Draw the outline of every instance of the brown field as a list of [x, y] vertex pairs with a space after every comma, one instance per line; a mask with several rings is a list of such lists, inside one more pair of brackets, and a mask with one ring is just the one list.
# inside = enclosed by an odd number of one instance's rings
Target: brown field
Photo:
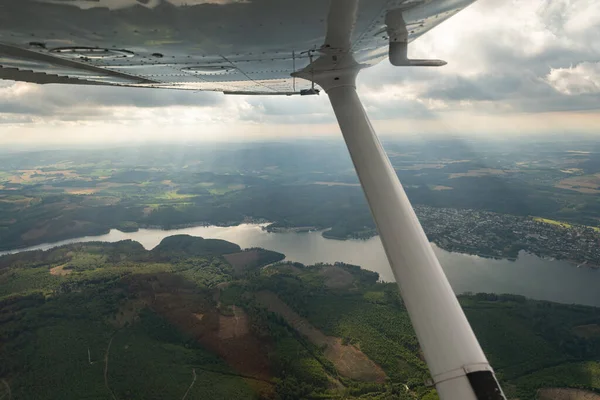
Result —
[[[9, 178], [9, 183], [25, 183], [37, 179], [47, 179], [60, 174], [60, 177], [71, 178], [75, 178], [80, 176], [73, 170], [63, 170], [49, 171], [45, 172], [38, 169], [34, 170], [20, 170], [14, 175]], [[43, 178], [37, 177], [31, 177], [36, 174], [44, 176]]]
[[114, 196], [103, 196], [99, 195], [101, 196], [96, 196], [90, 197], [82, 201], [82, 205], [96, 206], [109, 205], [114, 205], [120, 202], [121, 198]]
[[21, 235], [22, 240], [34, 240], [42, 237], [45, 236], [48, 230], [49, 226], [48, 224], [47, 224], [40, 227], [34, 228], [28, 231]]
[[482, 169], [470, 170], [465, 173], [453, 173], [449, 174], [449, 179], [453, 179], [461, 177], [480, 177], [494, 175], [498, 176], [506, 174], [506, 171], [498, 169], [486, 168], [480, 168]]
[[404, 166], [396, 168], [396, 169], [401, 170], [412, 170], [433, 169], [440, 169], [445, 168], [446, 165], [443, 163], [430, 163], [428, 164], [416, 164], [408, 166]]
[[97, 192], [97, 190], [96, 188], [76, 189], [71, 188], [69, 189], [65, 189], [65, 192], [69, 194], [80, 195], [88, 195]]
[[600, 174], [593, 174], [595, 175], [590, 175], [573, 177], [564, 179], [560, 181], [554, 186], [558, 188], [576, 191], [582, 193], [591, 194], [595, 194], [600, 193]]
[[577, 326], [573, 328], [573, 333], [577, 335], [578, 336], [585, 338], [589, 338], [600, 337], [600, 325], [596, 324], [588, 324], [590, 325], [585, 325]]
[[30, 205], [33, 201], [37, 199], [38, 198], [32, 197], [18, 197], [4, 196], [0, 196], [0, 202], [9, 203], [22, 207], [26, 207]]
[[234, 309], [234, 316], [222, 316], [212, 303], [209, 294], [198, 292], [196, 286], [180, 277], [172, 274], [163, 273], [150, 275], [139, 275], [132, 277], [129, 285], [130, 291], [135, 293], [154, 311], [186, 333], [193, 337], [209, 350], [215, 353], [243, 377], [248, 377], [247, 383], [253, 387], [258, 392], [267, 394], [272, 392], [273, 388], [269, 381], [271, 377], [267, 345], [250, 333], [248, 319], [243, 310]]
[[253, 263], [259, 260], [259, 250], [252, 250], [250, 251], [246, 251], [224, 255], [224, 257], [229, 264], [233, 266], [236, 273], [239, 274], [243, 273], [246, 268]]
[[[50, 230], [51, 223], [46, 223], [48, 224], [37, 226], [22, 234], [21, 237], [24, 240], [32, 240], [39, 239], [45, 236], [49, 228]], [[85, 221], [80, 221], [74, 220], [72, 225], [66, 226], [53, 232], [55, 234], [64, 234], [70, 232], [77, 232], [84, 228], [92, 223]], [[69, 207], [65, 207], [64, 210], [70, 209]]]
[[233, 184], [228, 186], [228, 189], [233, 190], [240, 190], [246, 188], [246, 185], [242, 184]]
[[348, 272], [341, 267], [333, 266], [324, 267], [318, 274], [325, 277], [325, 284], [330, 288], [338, 289], [351, 287], [354, 281], [354, 277]]
[[60, 276], [65, 276], [73, 272], [72, 271], [72, 270], [67, 269], [67, 270], [64, 269], [66, 265], [67, 264], [65, 264], [51, 268], [49, 272], [50, 272], [51, 275]]
[[438, 185], [432, 187], [432, 190], [436, 191], [453, 190], [453, 187]]
[[578, 389], [558, 388], [548, 388], [544, 389], [539, 389], [537, 400], [600, 400], [600, 394], [595, 393], [588, 391]]
[[147, 298], [139, 298], [135, 299], [131, 299], [127, 301], [121, 306], [116, 314], [114, 319], [109, 322], [117, 328], [122, 328], [126, 326], [134, 323], [138, 318], [139, 313], [143, 308], [147, 307], [149, 303]]
[[471, 160], [449, 160], [445, 159], [435, 163], [427, 163], [415, 164], [408, 166], [400, 166], [395, 169], [400, 170], [410, 170], [415, 171], [427, 169], [444, 169], [447, 165], [459, 163], [469, 162]]
[[578, 168], [568, 168], [564, 169], [559, 170], [564, 173], [573, 174], [583, 172], [583, 170]]
[[204, 314], [198, 313], [194, 313], [194, 316], [200, 321], [202, 321], [203, 317], [204, 319]]
[[293, 310], [273, 293], [268, 291], [262, 291], [256, 294], [257, 300], [269, 309], [268, 310], [281, 316], [297, 331], [308, 338], [312, 343], [320, 347], [325, 346], [324, 354], [326, 358], [332, 362], [341, 375], [354, 379], [363, 381], [385, 383], [386, 376], [385, 372], [356, 347], [351, 345], [343, 345], [340, 338], [326, 336], [319, 330], [314, 327], [305, 319], [301, 317]]
[[354, 187], [358, 187], [361, 185], [358, 183], [350, 183], [336, 182], [319, 181], [313, 183], [318, 185], [335, 186], [345, 186]]
[[219, 315], [219, 326], [218, 337], [222, 340], [234, 338], [239, 338], [247, 335], [250, 333], [249, 328], [249, 322], [248, 317], [244, 311], [234, 305], [232, 307], [234, 315], [230, 316]]
[[101, 182], [96, 185], [96, 187], [92, 188], [85, 187], [83, 188], [69, 188], [65, 189], [66, 193], [78, 195], [85, 195], [94, 194], [98, 192], [106, 189], [127, 186], [140, 186], [140, 184], [129, 184], [123, 183], [105, 182]]
[[156, 207], [146, 206], [148, 207], [144, 207], [143, 211], [143, 215], [146, 216], [150, 215], [153, 211], [155, 208]]
[[404, 153], [393, 151], [386, 151], [389, 157], [400, 157], [418, 155], [419, 153], [417, 152], [410, 152]]

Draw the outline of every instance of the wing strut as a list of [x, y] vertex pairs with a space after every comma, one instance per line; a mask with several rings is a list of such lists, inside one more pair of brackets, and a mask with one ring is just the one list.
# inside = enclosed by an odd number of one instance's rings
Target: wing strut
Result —
[[[502, 400], [504, 397], [491, 368], [466, 318], [397, 176], [366, 114], [353, 84], [348, 83], [325, 88], [329, 97], [376, 224], [386, 253], [438, 392], [441, 400]], [[486, 382], [484, 386], [474, 382]]]
[[328, 18], [328, 31], [326, 43], [319, 49], [321, 56], [305, 68], [292, 75], [315, 82], [327, 92], [374, 219], [384, 248], [438, 393], [441, 400], [505, 400], [504, 395], [444, 273], [390, 161], [385, 152], [373, 128], [356, 92], [356, 76], [363, 67], [355, 61], [351, 49], [350, 40], [359, 0], [332, 0]]

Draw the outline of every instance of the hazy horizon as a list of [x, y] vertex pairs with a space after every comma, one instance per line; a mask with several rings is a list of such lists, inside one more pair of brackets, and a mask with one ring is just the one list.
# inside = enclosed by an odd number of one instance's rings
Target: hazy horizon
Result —
[[[386, 61], [359, 74], [358, 91], [378, 133], [384, 136], [453, 135], [471, 136], [585, 135], [598, 135], [600, 119], [600, 10], [594, 0], [557, 1], [523, 0], [508, 3], [502, 0], [480, 0], [411, 44], [408, 51], [413, 58], [440, 58], [449, 62], [443, 68], [396, 68]], [[268, 140], [307, 137], [339, 137], [339, 129], [326, 95], [300, 97], [226, 96], [221, 93], [89, 86], [39, 85], [20, 82], [0, 81], [0, 147], [32, 144], [88, 143], [162, 142], [166, 135], [171, 142]]]

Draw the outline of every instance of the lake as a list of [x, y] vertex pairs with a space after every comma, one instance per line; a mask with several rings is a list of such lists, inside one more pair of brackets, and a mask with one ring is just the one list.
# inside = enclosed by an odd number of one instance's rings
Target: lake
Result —
[[[435, 251], [455, 292], [487, 292], [519, 294], [536, 299], [600, 306], [600, 271], [587, 268], [578, 268], [569, 262], [545, 260], [522, 251], [516, 261], [487, 259], [482, 257], [445, 251], [433, 245]], [[64, 244], [91, 241], [102, 241], [113, 242], [130, 239], [140, 242], [147, 250], [155, 247], [165, 237], [177, 234], [186, 234], [208, 238], [219, 238], [239, 244], [242, 248], [259, 247], [284, 253], [289, 260], [308, 264], [339, 261], [357, 265], [379, 273], [381, 279], [385, 281], [395, 281], [379, 239], [375, 237], [367, 240], [351, 240], [341, 241], [322, 238], [321, 232], [290, 233], [270, 233], [263, 230], [262, 225], [252, 224], [243, 224], [231, 227], [201, 226], [166, 231], [157, 229], [141, 229], [137, 232], [125, 233], [113, 229], [106, 235], [83, 237], [16, 250], [23, 251], [40, 249], [44, 250]], [[0, 252], [1, 256], [11, 252]]]

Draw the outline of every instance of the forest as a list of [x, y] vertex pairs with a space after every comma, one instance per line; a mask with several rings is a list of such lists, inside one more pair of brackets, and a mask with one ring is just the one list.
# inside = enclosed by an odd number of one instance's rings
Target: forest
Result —
[[[378, 282], [378, 274], [342, 263], [307, 266], [284, 261], [285, 255], [261, 249], [243, 249], [230, 242], [179, 235], [166, 238], [150, 252], [135, 242], [73, 244], [44, 251], [27, 252], [0, 257], [0, 396], [15, 399], [177, 399], [181, 398], [244, 399], [436, 399], [414, 332], [395, 284]], [[509, 399], [534, 400], [539, 390], [562, 388], [600, 393], [600, 308], [530, 300], [516, 295], [478, 293], [459, 296], [459, 300]]]

